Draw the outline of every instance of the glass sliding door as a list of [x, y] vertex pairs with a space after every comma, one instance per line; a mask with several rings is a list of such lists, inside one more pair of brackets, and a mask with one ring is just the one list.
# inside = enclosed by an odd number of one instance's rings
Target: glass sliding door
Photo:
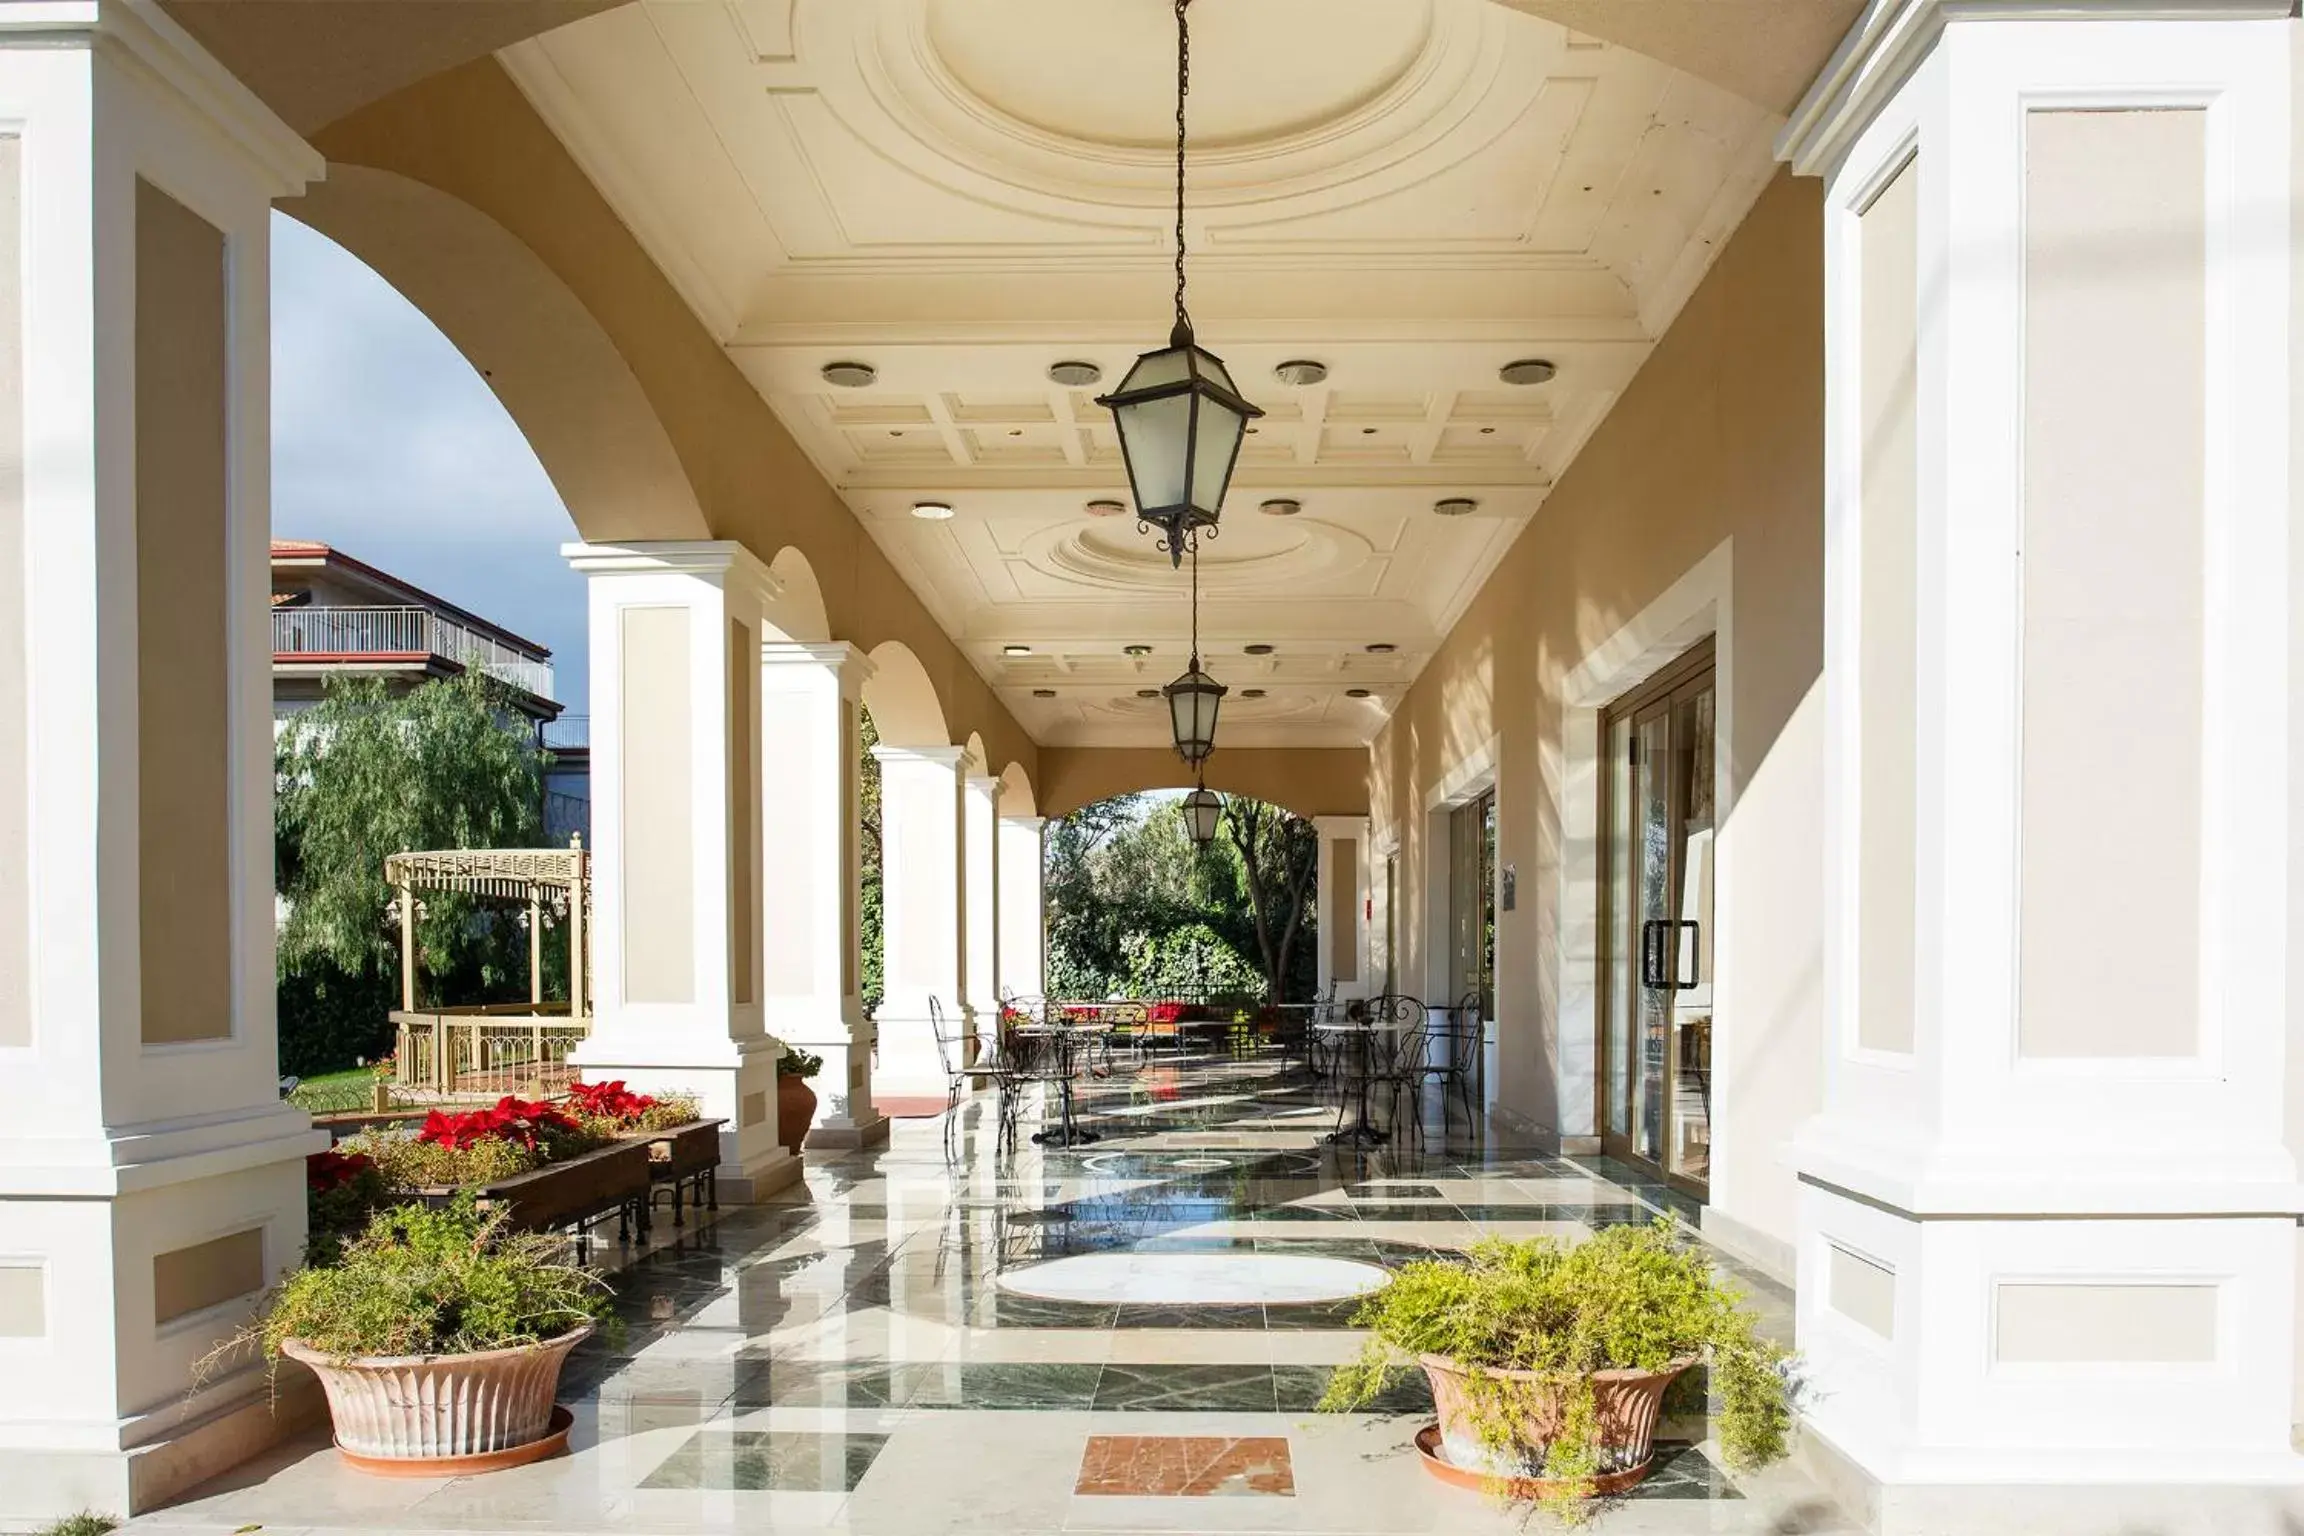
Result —
[[1602, 1126], [1605, 1149], [1701, 1196], [1709, 1179], [1713, 943], [1715, 687], [1709, 644], [1608, 711], [1604, 724], [1607, 765], [1602, 823], [1607, 840], [1602, 883]]

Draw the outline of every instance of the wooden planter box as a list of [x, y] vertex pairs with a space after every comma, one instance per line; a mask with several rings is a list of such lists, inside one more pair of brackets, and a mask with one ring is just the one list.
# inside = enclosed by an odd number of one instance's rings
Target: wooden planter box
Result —
[[[643, 1232], [650, 1184], [649, 1142], [629, 1139], [527, 1172], [473, 1187], [482, 1209], [510, 1208], [512, 1225], [519, 1230], [544, 1231], [585, 1224], [608, 1213], [636, 1212]], [[451, 1186], [417, 1190], [419, 1197], [429, 1205], [445, 1205], [463, 1190]]]
[[727, 1123], [722, 1119], [700, 1119], [662, 1131], [634, 1133], [633, 1141], [648, 1148], [651, 1204], [657, 1189], [669, 1189], [675, 1227], [684, 1225], [683, 1199], [700, 1207], [717, 1208], [715, 1171], [719, 1162], [721, 1128]]
[[648, 1148], [650, 1176], [656, 1182], [685, 1180], [706, 1172], [719, 1163], [721, 1119], [700, 1119], [662, 1131], [634, 1133], [632, 1140], [643, 1142]]

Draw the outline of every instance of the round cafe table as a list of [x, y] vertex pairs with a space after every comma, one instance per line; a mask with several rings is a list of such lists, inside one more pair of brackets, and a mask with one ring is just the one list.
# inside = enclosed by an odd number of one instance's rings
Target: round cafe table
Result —
[[1370, 1110], [1370, 1092], [1377, 1049], [1390, 1047], [1395, 1026], [1387, 1021], [1340, 1021], [1313, 1024], [1313, 1032], [1335, 1043], [1346, 1082], [1340, 1098], [1338, 1128], [1322, 1140], [1329, 1145], [1381, 1146], [1386, 1135], [1374, 1125]]
[[1038, 1042], [1048, 1049], [1044, 1068], [1030, 1075], [1058, 1084], [1060, 1111], [1058, 1123], [1033, 1134], [1030, 1139], [1036, 1144], [1068, 1147], [1098, 1141], [1098, 1134], [1079, 1123], [1074, 1085], [1082, 1052], [1110, 1033], [1110, 1025], [1099, 1023], [1023, 1025], [1015, 1029], [1018, 1036]]

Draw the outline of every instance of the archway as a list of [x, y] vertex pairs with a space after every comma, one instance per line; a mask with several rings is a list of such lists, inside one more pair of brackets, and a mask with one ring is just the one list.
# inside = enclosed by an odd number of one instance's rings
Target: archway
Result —
[[895, 747], [946, 747], [953, 743], [942, 706], [930, 676], [915, 653], [901, 641], [884, 641], [868, 653], [874, 669], [862, 688], [863, 704], [871, 716], [880, 745]]
[[463, 201], [410, 178], [358, 165], [336, 164], [305, 196], [280, 203], [281, 211], [321, 232], [366, 263], [426, 315], [478, 371], [528, 439], [582, 536], [589, 542], [704, 539], [713, 536], [660, 418], [612, 341], [580, 300], [521, 240]]

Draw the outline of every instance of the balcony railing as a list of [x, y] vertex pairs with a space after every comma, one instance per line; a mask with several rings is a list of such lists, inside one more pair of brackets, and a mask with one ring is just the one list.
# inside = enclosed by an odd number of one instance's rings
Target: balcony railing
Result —
[[386, 655], [433, 655], [488, 674], [538, 697], [553, 698], [553, 664], [428, 609], [406, 605], [402, 607], [318, 607], [274, 610], [272, 614], [275, 657], [305, 654], [335, 658]]

